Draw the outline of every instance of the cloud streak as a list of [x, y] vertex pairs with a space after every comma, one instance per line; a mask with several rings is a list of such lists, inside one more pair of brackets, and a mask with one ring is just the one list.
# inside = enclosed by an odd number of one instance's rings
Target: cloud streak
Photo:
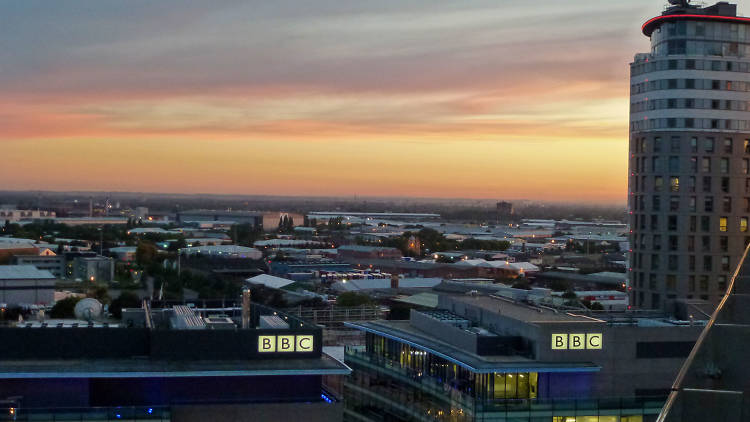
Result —
[[[283, 181], [292, 169], [285, 165], [292, 157], [299, 162], [287, 184], [273, 187], [284, 194], [316, 191], [312, 185], [330, 182], [332, 174], [320, 172], [313, 158], [323, 149], [340, 167], [353, 152], [360, 158], [397, 161], [422, 168], [426, 177], [406, 180], [396, 168], [356, 166], [346, 178], [362, 183], [341, 183], [340, 193], [502, 197], [511, 183], [524, 198], [576, 196], [588, 200], [623, 200], [625, 192], [628, 88], [627, 65], [634, 53], [647, 49], [647, 40], [638, 32], [641, 21], [658, 12], [648, 0], [640, 0], [619, 4], [581, 0], [535, 5], [522, 0], [462, 2], [350, 2], [322, 1], [306, 4], [292, 2], [186, 1], [143, 2], [85, 1], [72, 3], [33, 1], [6, 3], [0, 19], [0, 142], [19, 156], [0, 175], [11, 187], [46, 188], [16, 175], [38, 158], [39, 148], [70, 148], [70, 172], [81, 175], [83, 166], [101, 171], [148, 171], [148, 159], [123, 166], [103, 155], [116, 154], [116, 146], [161, 154], [166, 146], [191, 153], [179, 163], [212, 156], [211, 145], [224, 145], [234, 155], [252, 152], [244, 162], [262, 159], [266, 175]], [[129, 179], [128, 190], [189, 190], [226, 172], [224, 161], [216, 159], [214, 165], [202, 164], [178, 181]], [[496, 164], [538, 156], [543, 168], [576, 167], [564, 181], [555, 172], [530, 174], [519, 167], [509, 174], [470, 163], [481, 159], [467, 152], [500, 154]], [[555, 164], [540, 145], [559, 151], [576, 151], [584, 143], [601, 155], [557, 153], [569, 161]], [[608, 163], [609, 176], [589, 181], [586, 158]], [[90, 189], [99, 185], [83, 177], [60, 182], [60, 189]], [[472, 188], [444, 180], [465, 173], [474, 175]], [[255, 177], [251, 171], [236, 168], [233, 177]], [[296, 149], [280, 158], [279, 147], [291, 145]], [[235, 186], [238, 192], [253, 193], [251, 188]], [[452, 176], [439, 169], [456, 168]], [[427, 158], [432, 164], [416, 163]]]

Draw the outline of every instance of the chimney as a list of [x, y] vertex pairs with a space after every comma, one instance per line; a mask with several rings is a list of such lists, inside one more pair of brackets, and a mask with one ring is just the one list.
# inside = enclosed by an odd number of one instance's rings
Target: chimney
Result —
[[251, 293], [250, 289], [247, 287], [242, 290], [242, 329], [250, 329], [250, 311]]
[[399, 275], [397, 274], [392, 274], [391, 277], [391, 288], [394, 289], [398, 289], [399, 287]]

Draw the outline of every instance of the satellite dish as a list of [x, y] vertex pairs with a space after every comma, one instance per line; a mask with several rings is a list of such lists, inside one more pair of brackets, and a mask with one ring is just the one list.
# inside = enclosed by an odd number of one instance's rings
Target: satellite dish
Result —
[[85, 320], [90, 321], [101, 316], [103, 308], [102, 304], [98, 300], [91, 298], [84, 298], [77, 303], [74, 309], [74, 313], [77, 319]]

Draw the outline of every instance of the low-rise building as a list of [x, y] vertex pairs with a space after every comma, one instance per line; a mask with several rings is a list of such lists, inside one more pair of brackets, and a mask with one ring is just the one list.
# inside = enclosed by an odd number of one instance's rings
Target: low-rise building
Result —
[[0, 302], [11, 307], [15, 306], [34, 305], [51, 305], [54, 301], [54, 294], [56, 277], [46, 270], [40, 270], [32, 265], [2, 265], [0, 268]]
[[18, 255], [13, 257], [13, 264], [18, 265], [32, 265], [38, 269], [49, 271], [54, 276], [59, 279], [63, 279], [66, 278], [66, 264], [65, 257], [61, 255], [46, 256], [42, 255]]
[[114, 261], [112, 257], [97, 256], [92, 257], [76, 257], [73, 262], [73, 278], [77, 280], [86, 280], [94, 282], [111, 282], [114, 278]]
[[338, 248], [338, 258], [343, 261], [356, 263], [362, 260], [375, 259], [399, 259], [403, 256], [400, 250], [396, 248], [386, 247], [365, 246], [355, 245], [345, 245]]

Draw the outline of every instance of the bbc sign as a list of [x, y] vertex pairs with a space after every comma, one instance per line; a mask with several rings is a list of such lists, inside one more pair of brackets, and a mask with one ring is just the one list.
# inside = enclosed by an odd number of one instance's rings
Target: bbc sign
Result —
[[258, 338], [258, 352], [261, 353], [284, 352], [312, 352], [314, 342], [313, 335], [260, 335]]
[[575, 334], [561, 333], [559, 334], [552, 334], [551, 348], [554, 350], [598, 350], [602, 349], [602, 333], [579, 333]]

